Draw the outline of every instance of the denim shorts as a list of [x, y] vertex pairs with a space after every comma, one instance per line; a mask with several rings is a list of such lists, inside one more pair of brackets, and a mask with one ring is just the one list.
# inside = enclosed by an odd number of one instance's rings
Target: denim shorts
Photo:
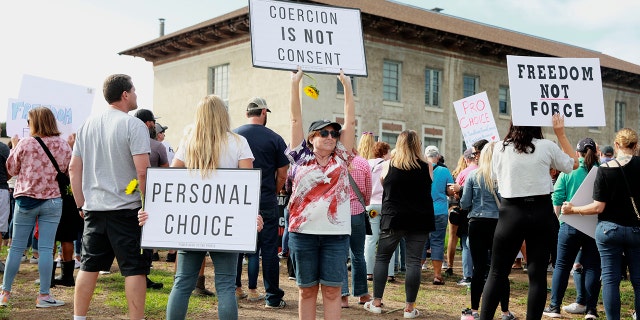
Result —
[[306, 234], [291, 232], [289, 238], [290, 255], [293, 263], [296, 275], [296, 283], [300, 288], [311, 287], [321, 284], [326, 286], [341, 287], [343, 279], [344, 267], [347, 261], [347, 257], [349, 253], [349, 235], [320, 235]]
[[444, 257], [444, 243], [446, 232], [447, 225], [448, 221], [448, 215], [445, 214], [441, 215], [435, 215], [435, 230], [431, 232], [429, 236], [429, 240], [431, 248], [431, 260], [442, 261]]

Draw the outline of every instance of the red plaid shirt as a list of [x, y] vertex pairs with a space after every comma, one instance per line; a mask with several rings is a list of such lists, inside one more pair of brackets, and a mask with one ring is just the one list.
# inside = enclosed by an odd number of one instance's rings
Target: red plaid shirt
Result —
[[[361, 192], [364, 199], [365, 205], [369, 205], [371, 196], [372, 184], [370, 167], [367, 160], [359, 156], [355, 156], [351, 162], [349, 169], [350, 173]], [[357, 215], [363, 212], [365, 209], [362, 205], [357, 195], [351, 187], [350, 189], [350, 193], [351, 215]]]

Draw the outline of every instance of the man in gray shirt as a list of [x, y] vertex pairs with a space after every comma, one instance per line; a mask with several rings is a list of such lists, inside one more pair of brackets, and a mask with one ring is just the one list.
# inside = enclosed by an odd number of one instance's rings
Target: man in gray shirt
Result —
[[[141, 206], [141, 195], [145, 192], [146, 170], [149, 165], [149, 131], [141, 121], [127, 113], [137, 108], [137, 97], [135, 88], [130, 77], [122, 74], [108, 76], [102, 89], [106, 100], [110, 105], [107, 110], [87, 120], [78, 130], [70, 166], [70, 177], [76, 203], [85, 221], [82, 248], [82, 264], [77, 276], [74, 297], [74, 320], [85, 320], [96, 284], [99, 271], [109, 267], [116, 257], [121, 273], [125, 278], [125, 292], [128, 303], [130, 319], [143, 319], [146, 294], [146, 277], [149, 273], [149, 265], [140, 250], [141, 229], [138, 225], [137, 213]], [[133, 179], [137, 179], [139, 193], [126, 194], [125, 189]]]

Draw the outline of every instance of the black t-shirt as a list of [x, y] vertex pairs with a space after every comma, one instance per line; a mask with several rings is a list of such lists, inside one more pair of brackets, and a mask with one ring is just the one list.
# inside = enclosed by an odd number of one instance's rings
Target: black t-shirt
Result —
[[8, 189], [9, 187], [7, 183], [8, 178], [8, 174], [6, 168], [6, 161], [10, 153], [10, 150], [8, 146], [4, 143], [0, 142], [0, 189]]
[[[640, 210], [640, 185], [638, 185], [636, 177], [640, 176], [640, 157], [633, 156], [629, 162], [621, 167], [607, 167], [605, 164], [599, 167], [594, 184], [593, 198], [594, 200], [607, 203], [604, 210], [597, 218], [602, 221], [609, 221], [624, 226], [636, 226], [640, 227], [640, 221], [635, 212], [630, 198], [629, 188], [638, 208]], [[623, 170], [629, 185], [628, 189], [622, 172]]]

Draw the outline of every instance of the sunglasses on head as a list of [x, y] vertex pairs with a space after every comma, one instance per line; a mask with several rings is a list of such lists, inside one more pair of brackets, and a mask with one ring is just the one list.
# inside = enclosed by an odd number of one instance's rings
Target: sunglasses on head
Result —
[[338, 131], [332, 130], [334, 131], [329, 131], [325, 129], [324, 129], [320, 131], [319, 132], [320, 136], [324, 138], [329, 137], [327, 136], [331, 135], [331, 137], [336, 139], [339, 138], [340, 134], [340, 132]]

